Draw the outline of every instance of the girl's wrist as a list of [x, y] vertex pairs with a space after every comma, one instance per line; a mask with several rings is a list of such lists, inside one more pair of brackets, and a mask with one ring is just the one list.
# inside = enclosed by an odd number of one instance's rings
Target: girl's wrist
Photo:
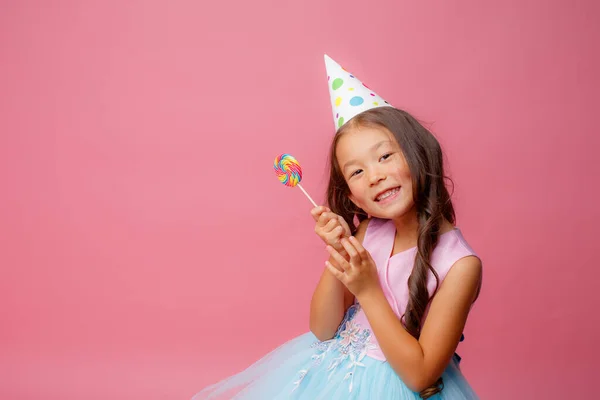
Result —
[[363, 304], [367, 304], [378, 301], [382, 299], [386, 300], [383, 290], [379, 284], [373, 284], [367, 287], [366, 287], [356, 294], [356, 297], [359, 303]]

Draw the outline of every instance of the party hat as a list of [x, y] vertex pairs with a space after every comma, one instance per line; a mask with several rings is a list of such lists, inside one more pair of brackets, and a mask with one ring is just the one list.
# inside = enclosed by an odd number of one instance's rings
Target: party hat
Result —
[[328, 84], [335, 126], [338, 129], [356, 115], [362, 112], [373, 108], [391, 105], [370, 89], [362, 82], [347, 71], [327, 55], [324, 55], [328, 80]]

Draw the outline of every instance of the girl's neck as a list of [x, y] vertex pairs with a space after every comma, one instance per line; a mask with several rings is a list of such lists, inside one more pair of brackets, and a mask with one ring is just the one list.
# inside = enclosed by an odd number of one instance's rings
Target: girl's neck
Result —
[[418, 237], [418, 227], [419, 227], [417, 215], [416, 211], [414, 208], [405, 214], [397, 218], [392, 219], [396, 229], [396, 238], [402, 238], [408, 242], [416, 242]]
[[[399, 218], [392, 219], [396, 229], [394, 252], [399, 251], [417, 246], [418, 238], [418, 228], [419, 228], [416, 210], [412, 210]], [[454, 229], [453, 225], [444, 218], [438, 234], [442, 234]]]

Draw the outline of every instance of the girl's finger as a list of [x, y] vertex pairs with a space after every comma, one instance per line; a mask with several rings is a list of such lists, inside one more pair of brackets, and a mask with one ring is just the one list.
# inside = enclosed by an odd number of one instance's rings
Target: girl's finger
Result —
[[314, 207], [311, 211], [311, 215], [315, 221], [315, 222], [318, 221], [319, 218], [323, 212], [327, 212], [328, 210], [328, 208], [323, 206], [317, 206], [319, 207]]
[[343, 268], [342, 268], [332, 259], [327, 260], [334, 268], [343, 273], [344, 272]]
[[317, 223], [317, 224], [321, 226], [325, 226], [331, 219], [335, 218], [337, 219], [334, 214], [326, 212], [323, 212], [319, 217]]
[[327, 233], [328, 233], [334, 230], [335, 227], [338, 226], [338, 222], [337, 219], [332, 219], [324, 226], [323, 231]]
[[353, 264], [358, 265], [361, 261], [361, 257], [360, 257], [358, 252], [354, 246], [351, 242], [344, 238], [341, 238], [341, 243], [344, 248], [348, 254], [350, 258], [350, 263]]
[[349, 239], [349, 240], [353, 245], [361, 259], [366, 261], [369, 257], [369, 253], [368, 252], [357, 239], [353, 236], [352, 235]]
[[334, 267], [329, 261], [326, 261], [325, 264], [326, 264], [326, 268], [331, 272], [331, 274], [343, 283], [345, 284], [345, 275]]
[[335, 262], [345, 271], [349, 269], [350, 267], [349, 263], [346, 260], [339, 252], [335, 250], [332, 246], [328, 245], [326, 248]]
[[343, 231], [343, 229], [342, 228], [338, 226], [330, 232], [326, 234], [327, 240], [331, 245], [331, 242], [337, 243], [342, 235]]
[[344, 230], [347, 234], [349, 236], [350, 236], [351, 232], [350, 228], [348, 224], [344, 219], [344, 218], [338, 215], [338, 220], [342, 226]]

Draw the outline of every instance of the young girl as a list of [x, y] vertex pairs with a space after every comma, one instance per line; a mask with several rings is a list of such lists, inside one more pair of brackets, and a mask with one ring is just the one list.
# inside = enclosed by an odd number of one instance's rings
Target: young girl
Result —
[[444, 182], [443, 156], [439, 144], [432, 134], [408, 113], [389, 106], [379, 106], [362, 111], [342, 125], [335, 135], [331, 149], [330, 178], [327, 193], [329, 207], [316, 207], [311, 213], [316, 222], [315, 231], [327, 245], [330, 256], [312, 299], [310, 314], [310, 331], [282, 345], [242, 372], [201, 391], [192, 399], [324, 399], [477, 399], [458, 367], [460, 358], [455, 354], [468, 314], [481, 286], [482, 264], [455, 225], [454, 209]]

